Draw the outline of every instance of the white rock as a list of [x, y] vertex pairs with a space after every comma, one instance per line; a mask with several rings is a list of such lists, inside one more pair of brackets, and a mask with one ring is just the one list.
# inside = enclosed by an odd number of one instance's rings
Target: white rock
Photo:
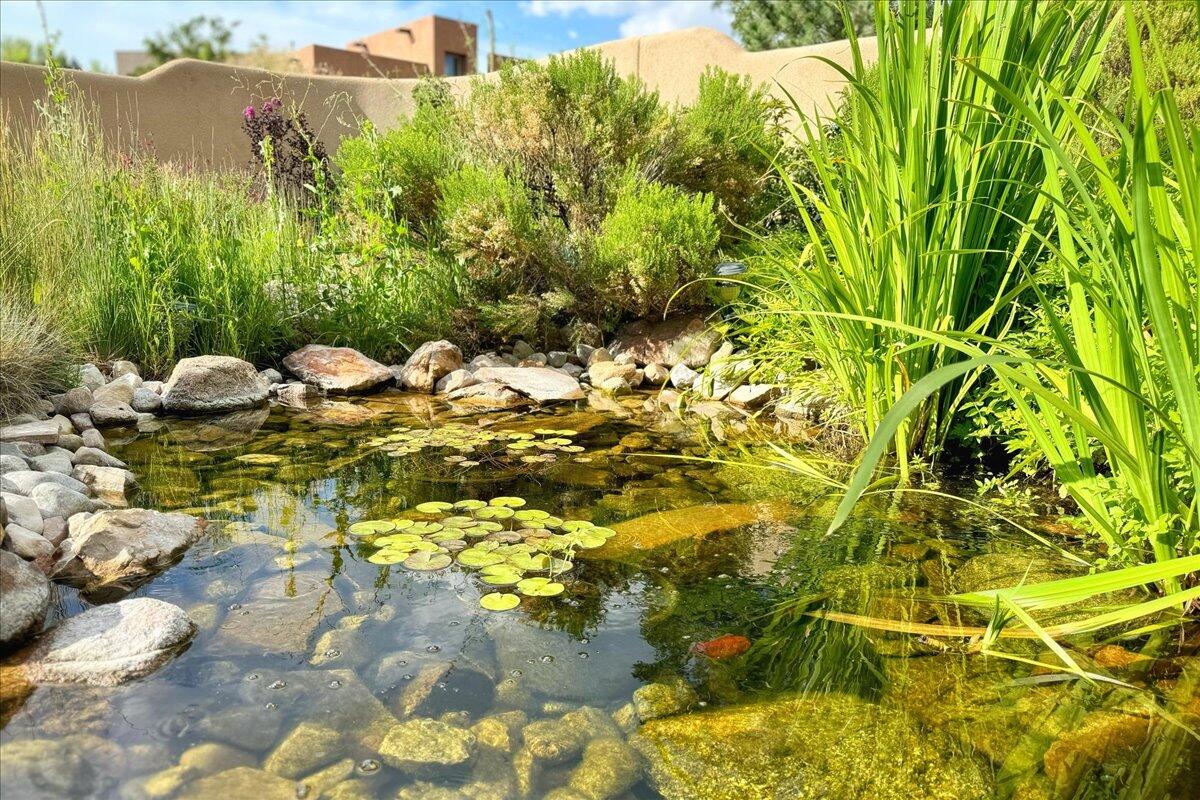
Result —
[[122, 468], [90, 465], [80, 465], [75, 467], [72, 476], [89, 490], [99, 499], [109, 504], [121, 506], [125, 505], [127, 495], [136, 485], [136, 479], [132, 472]]
[[652, 386], [659, 387], [665, 384], [670, 379], [670, 372], [665, 366], [655, 363], [651, 363], [646, 366], [643, 371], [644, 378], [646, 383]]
[[782, 395], [782, 389], [778, 386], [767, 384], [745, 384], [733, 390], [727, 397], [727, 402], [733, 405], [752, 410], [757, 409], [778, 398]]
[[501, 383], [511, 389], [540, 403], [583, 399], [584, 395], [577, 380], [562, 372], [551, 368], [538, 366], [521, 368], [486, 368], [478, 370], [475, 374], [475, 378], [480, 381]]
[[40, 534], [32, 531], [19, 524], [11, 522], [5, 527], [4, 547], [8, 550], [26, 560], [49, 559], [53, 554], [56, 547]]
[[614, 377], [619, 377], [627, 384], [633, 380], [637, 369], [632, 363], [618, 363], [614, 361], [600, 361], [590, 365], [588, 370], [589, 380], [595, 386], [599, 387], [607, 380]]
[[694, 387], [701, 377], [700, 373], [689, 367], [686, 364], [680, 363], [674, 366], [670, 369], [669, 376], [671, 385], [678, 389], [689, 389]]
[[4, 454], [0, 456], [0, 475], [8, 477], [15, 472], [28, 470], [28, 464], [25, 459], [17, 455]]
[[100, 686], [114, 686], [151, 673], [171, 658], [194, 635], [196, 628], [183, 610], [176, 606], [154, 598], [138, 597], [92, 608], [66, 620], [43, 637], [20, 666], [24, 678], [33, 683], [78, 683]]
[[72, 459], [72, 464], [76, 466], [83, 464], [124, 468], [128, 466], [119, 459], [98, 448], [86, 446], [76, 451]]
[[51, 444], [57, 441], [60, 432], [56, 423], [46, 420], [0, 426], [0, 441], [7, 442], [24, 442], [40, 444]]
[[8, 492], [0, 493], [5, 504], [9, 524], [16, 524], [36, 534], [41, 534], [43, 530], [43, 519], [37, 504], [32, 498]]
[[137, 423], [138, 413], [126, 402], [106, 401], [98, 402], [93, 405], [89, 413], [95, 426], [100, 428], [126, 427]]
[[37, 485], [44, 483], [56, 483], [71, 490], [82, 493], [86, 493], [86, 486], [78, 480], [71, 476], [55, 472], [45, 472], [24, 469], [5, 473], [5, 477], [16, 487], [21, 494], [28, 496]]
[[400, 388], [413, 392], [432, 393], [438, 381], [445, 376], [462, 368], [463, 360], [461, 350], [455, 345], [443, 339], [424, 343], [415, 350], [396, 375], [396, 380]]
[[125, 376], [112, 380], [104, 386], [93, 391], [93, 405], [101, 404], [106, 405], [129, 404], [132, 400], [136, 381], [140, 386], [140, 380], [135, 376], [127, 374]]
[[140, 372], [138, 366], [131, 361], [123, 360], [118, 360], [113, 362], [110, 372], [112, 378], [117, 379], [127, 375], [132, 375], [140, 379]]
[[32, 489], [29, 496], [36, 502], [43, 518], [60, 517], [67, 520], [76, 513], [91, 512], [97, 508], [95, 501], [80, 492], [74, 491], [55, 483], [41, 483]]
[[445, 394], [472, 385], [478, 381], [468, 369], [458, 369], [449, 373], [438, 380], [435, 386], [435, 392], [438, 394]]
[[586, 363], [589, 369], [595, 364], [599, 363], [612, 361], [613, 359], [609, 351], [603, 347], [599, 347], [593, 349], [587, 358]]

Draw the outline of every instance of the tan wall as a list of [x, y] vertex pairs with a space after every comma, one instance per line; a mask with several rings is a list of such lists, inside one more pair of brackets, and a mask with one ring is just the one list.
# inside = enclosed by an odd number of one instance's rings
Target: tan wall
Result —
[[372, 55], [369, 60], [362, 53], [315, 44], [301, 48], [294, 53], [299, 66], [299, 71], [310, 74], [341, 76], [378, 77], [380, 73], [390, 78], [416, 78], [429, 71], [425, 64], [376, 55]]
[[[122, 143], [149, 142], [159, 159], [206, 165], [246, 165], [249, 149], [241, 128], [241, 110], [251, 102], [275, 95], [297, 99], [331, 153], [342, 136], [355, 132], [355, 120], [366, 119], [386, 130], [411, 111], [415, 80], [303, 75], [273, 75], [265, 71], [184, 59], [166, 64], [139, 78], [69, 71], [70, 79], [96, 103], [107, 136]], [[694, 100], [699, 76], [709, 64], [748, 75], [783, 96], [782, 87], [793, 95], [803, 110], [824, 113], [832, 108], [844, 82], [834, 68], [808, 56], [824, 56], [844, 65], [850, 64], [849, 48], [844, 41], [802, 48], [749, 53], [728, 37], [710, 29], [697, 28], [665, 34], [621, 40], [596, 46], [626, 74], [638, 76], [670, 103]], [[0, 63], [0, 102], [10, 128], [19, 130], [36, 112], [34, 102], [45, 98], [44, 68], [6, 62]], [[467, 92], [471, 78], [449, 78], [456, 91]], [[874, 59], [874, 39], [862, 40], [863, 56]]]

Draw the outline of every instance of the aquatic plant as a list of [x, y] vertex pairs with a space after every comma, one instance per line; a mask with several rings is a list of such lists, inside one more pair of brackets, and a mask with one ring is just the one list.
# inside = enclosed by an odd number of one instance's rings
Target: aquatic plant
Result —
[[[557, 460], [557, 453], [579, 454], [586, 449], [573, 443], [572, 437], [577, 435], [577, 431], [566, 429], [538, 429], [532, 432], [487, 428], [456, 423], [446, 423], [433, 428], [396, 427], [390, 435], [376, 437], [367, 441], [366, 446], [380, 449], [395, 458], [418, 454], [427, 450], [446, 449], [454, 450], [455, 454], [443, 457], [445, 463], [464, 469], [479, 466], [482, 462], [531, 464], [550, 463]], [[496, 503], [502, 508], [505, 503]]]

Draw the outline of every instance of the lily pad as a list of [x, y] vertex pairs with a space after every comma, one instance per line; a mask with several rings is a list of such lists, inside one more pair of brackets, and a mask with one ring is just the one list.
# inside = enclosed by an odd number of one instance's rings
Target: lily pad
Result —
[[463, 566], [480, 568], [481, 567], [500, 564], [505, 560], [504, 556], [472, 547], [472, 548], [465, 549], [458, 553], [457, 558], [458, 562]]
[[377, 547], [402, 546], [415, 543], [422, 541], [421, 537], [415, 534], [414, 533], [396, 533], [383, 536], [373, 540], [372, 544]]
[[543, 553], [532, 554], [523, 552], [518, 552], [508, 557], [507, 562], [514, 567], [523, 571], [534, 572], [541, 572], [548, 571], [551, 567], [553, 563], [552, 557]]
[[525, 505], [526, 501], [522, 498], [516, 497], [501, 496], [501, 497], [492, 498], [489, 502], [489, 506], [498, 507], [518, 508]]
[[477, 518], [483, 520], [505, 519], [513, 517], [515, 513], [511, 507], [497, 506], [491, 506], [481, 509], [475, 512]]
[[417, 571], [433, 571], [443, 569], [451, 564], [452, 560], [450, 556], [441, 552], [416, 552], [402, 562], [406, 568]]
[[463, 510], [476, 510], [484, 507], [488, 504], [483, 501], [475, 499], [467, 499], [458, 501], [453, 504], [453, 508]]
[[383, 564], [388, 565], [402, 562], [412, 554], [411, 550], [388, 549], [381, 549], [367, 558], [368, 562], [376, 564]]
[[415, 508], [416, 511], [423, 514], [435, 514], [451, 510], [454, 505], [443, 501], [432, 501], [419, 504]]
[[544, 520], [551, 516], [548, 512], [538, 509], [522, 509], [514, 513], [515, 518], [521, 521]]
[[584, 520], [568, 520], [561, 523], [560, 527], [565, 531], [572, 531], [595, 527], [592, 522]]
[[480, 605], [485, 609], [493, 611], [506, 611], [517, 607], [520, 603], [520, 599], [517, 595], [510, 593], [493, 592], [485, 595], [480, 598]]
[[448, 528], [469, 528], [478, 524], [478, 520], [468, 516], [455, 515], [447, 517], [441, 520], [441, 524]]
[[418, 522], [409, 528], [408, 532], [422, 535], [436, 533], [442, 530], [444, 526], [440, 523], [436, 522]]
[[396, 524], [389, 520], [370, 520], [357, 522], [349, 526], [348, 531], [351, 535], [358, 536], [365, 536], [388, 532], [396, 529]]
[[517, 591], [527, 596], [543, 597], [556, 596], [564, 591], [564, 584], [542, 577], [522, 579], [517, 585]]

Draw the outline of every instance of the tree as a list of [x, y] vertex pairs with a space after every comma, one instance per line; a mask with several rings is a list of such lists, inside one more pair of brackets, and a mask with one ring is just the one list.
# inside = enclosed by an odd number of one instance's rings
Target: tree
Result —
[[847, 36], [842, 8], [848, 11], [856, 35], [872, 35], [874, 31], [874, 0], [717, 0], [713, 5], [729, 8], [733, 15], [732, 27], [746, 48], [752, 51], [799, 46], [843, 39]]
[[141, 72], [175, 59], [190, 58], [208, 61], [225, 61], [232, 53], [230, 45], [237, 22], [227, 23], [223, 18], [199, 15], [171, 27], [164, 32], [155, 34], [144, 39], [144, 45], [153, 62]]
[[21, 37], [4, 37], [0, 42], [0, 60], [19, 63], [46, 65], [48, 61], [47, 50], [51, 54], [59, 66], [70, 69], [79, 69], [80, 65], [76, 60], [57, 50], [58, 33], [53, 33], [48, 47], [44, 44], [35, 44], [32, 40]]

